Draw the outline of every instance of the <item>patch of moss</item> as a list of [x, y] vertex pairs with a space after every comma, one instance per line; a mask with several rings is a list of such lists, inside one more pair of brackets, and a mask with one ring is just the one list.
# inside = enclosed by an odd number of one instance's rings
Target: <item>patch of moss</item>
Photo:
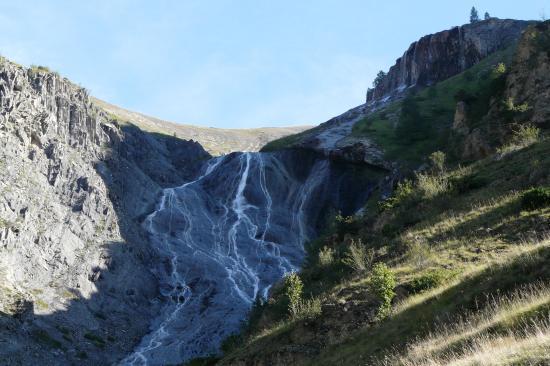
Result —
[[35, 330], [32, 334], [35, 339], [39, 342], [49, 347], [59, 349], [63, 349], [63, 347], [62, 343], [51, 336], [47, 331], [43, 330]]
[[84, 334], [84, 338], [85, 338], [91, 341], [96, 347], [100, 348], [104, 348], [106, 344], [105, 340], [101, 337], [100, 336], [90, 332], [88, 332]]

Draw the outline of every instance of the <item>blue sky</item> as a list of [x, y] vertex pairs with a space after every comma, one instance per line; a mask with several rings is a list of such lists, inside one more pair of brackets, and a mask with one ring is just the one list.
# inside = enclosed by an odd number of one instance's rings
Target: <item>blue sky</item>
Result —
[[177, 122], [226, 128], [317, 124], [362, 103], [366, 89], [379, 69], [386, 69], [403, 53], [410, 43], [424, 35], [467, 22], [471, 6], [475, 4], [481, 15], [486, 11], [501, 18], [540, 19], [543, 9], [550, 18], [550, 0], [416, 1], [405, 0], [383, 1], [355, 0], [217, 0], [143, 1], [139, 0], [37, 1], [0, 1], [0, 54], [25, 65], [36, 64], [46, 65], [91, 90], [93, 95], [126, 108]]

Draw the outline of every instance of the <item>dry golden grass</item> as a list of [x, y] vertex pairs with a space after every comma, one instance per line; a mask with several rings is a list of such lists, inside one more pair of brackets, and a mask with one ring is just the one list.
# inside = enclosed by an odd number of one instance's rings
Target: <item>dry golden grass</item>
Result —
[[[392, 365], [413, 366], [442, 365], [490, 365], [527, 364], [544, 360], [550, 361], [550, 286], [541, 284], [537, 284], [520, 289], [509, 296], [496, 299], [490, 299], [489, 304], [482, 310], [458, 320], [454, 325], [441, 327], [438, 331], [409, 345], [405, 353], [399, 356], [390, 356], [382, 363], [388, 366]], [[531, 314], [539, 314], [539, 317], [532, 317], [528, 320]], [[498, 329], [507, 329], [499, 333]]]
[[532, 327], [529, 331], [525, 331], [520, 335], [511, 333], [504, 336], [494, 336], [486, 335], [473, 339], [469, 345], [455, 352], [451, 352], [442, 356], [436, 357], [424, 357], [419, 359], [403, 357], [388, 361], [385, 365], [418, 366], [437, 366], [441, 365], [454, 366], [523, 365], [546, 365], [550, 364], [550, 325], [546, 322]]
[[[475, 263], [463, 268], [459, 276], [441, 286], [425, 292], [412, 296], [406, 298], [395, 306], [393, 314], [397, 314], [424, 302], [437, 297], [444, 292], [469, 278], [473, 277], [489, 268], [496, 268], [500, 266], [505, 266], [521, 258], [525, 261], [529, 261], [531, 253], [535, 252], [543, 247], [550, 247], [550, 233], [539, 239], [525, 240], [520, 244], [514, 246], [510, 246], [507, 250], [500, 253], [501, 255], [492, 260], [488, 260], [482, 263]], [[419, 271], [417, 267], [405, 267], [400, 269], [400, 271], [395, 271], [403, 277], [408, 278], [409, 272]]]

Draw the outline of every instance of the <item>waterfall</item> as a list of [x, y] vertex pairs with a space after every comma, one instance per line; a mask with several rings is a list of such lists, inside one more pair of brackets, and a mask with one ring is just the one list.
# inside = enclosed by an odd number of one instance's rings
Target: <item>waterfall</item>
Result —
[[257, 297], [265, 298], [271, 285], [286, 274], [299, 268], [304, 256], [304, 243], [316, 232], [307, 214], [311, 204], [315, 202], [329, 174], [330, 168], [326, 160], [317, 160], [306, 177], [299, 178], [289, 172], [275, 154], [264, 153], [237, 153], [209, 160], [203, 174], [196, 180], [177, 187], [164, 190], [155, 211], [143, 222], [153, 244], [162, 260], [162, 266], [156, 270], [163, 297], [163, 307], [159, 317], [152, 322], [150, 332], [142, 340], [133, 353], [122, 361], [121, 365], [158, 365], [182, 363], [192, 358], [217, 353], [224, 338], [238, 331]]

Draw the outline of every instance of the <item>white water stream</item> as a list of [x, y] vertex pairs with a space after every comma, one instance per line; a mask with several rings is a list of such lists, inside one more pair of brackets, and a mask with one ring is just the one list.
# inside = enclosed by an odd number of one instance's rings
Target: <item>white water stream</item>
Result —
[[145, 336], [132, 354], [122, 361], [122, 365], [161, 365], [181, 363], [192, 358], [218, 352], [220, 345], [224, 338], [238, 331], [249, 310], [258, 296], [265, 298], [271, 285], [289, 272], [299, 268], [304, 254], [303, 244], [314, 232], [306, 214], [329, 171], [328, 161], [320, 160], [314, 164], [309, 175], [301, 181], [292, 175], [274, 155], [259, 153], [240, 153], [212, 159], [201, 177], [180, 187], [165, 189], [156, 210], [144, 222], [153, 244], [163, 259], [163, 265], [157, 271], [162, 294], [166, 300], [161, 313], [151, 326], [151, 332]]

